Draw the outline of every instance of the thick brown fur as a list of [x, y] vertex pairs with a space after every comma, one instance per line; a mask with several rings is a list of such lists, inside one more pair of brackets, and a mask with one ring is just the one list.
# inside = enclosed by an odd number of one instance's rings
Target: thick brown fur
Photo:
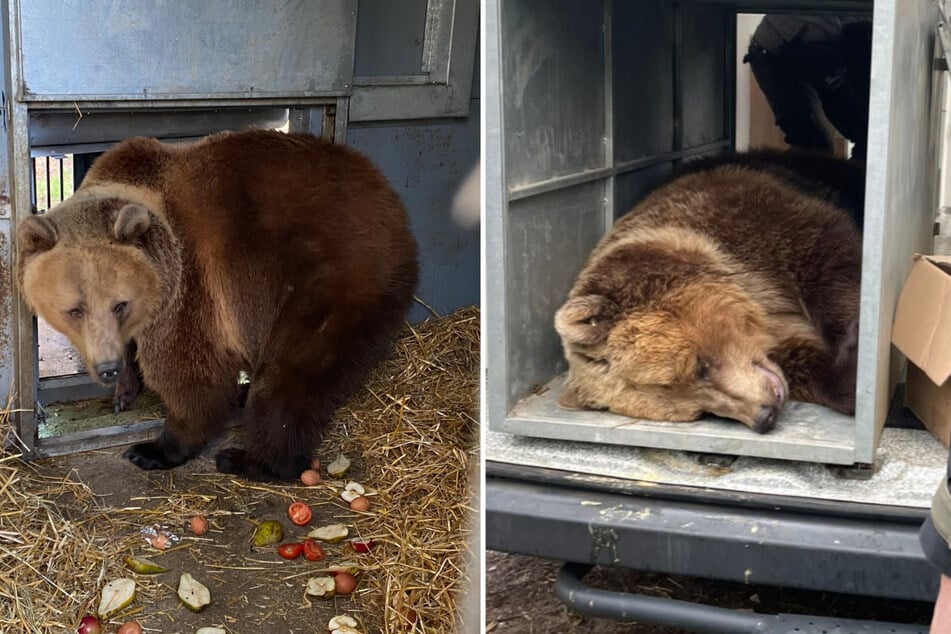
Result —
[[[308, 465], [320, 431], [345, 396], [364, 379], [367, 370], [387, 353], [401, 325], [417, 280], [417, 250], [405, 209], [385, 179], [367, 159], [351, 149], [322, 142], [312, 136], [259, 130], [215, 135], [192, 144], [170, 145], [146, 137], [127, 140], [98, 159], [75, 194], [47, 214], [25, 220], [19, 228], [18, 278], [26, 300], [47, 322], [67, 334], [84, 356], [91, 374], [108, 383], [118, 382], [116, 409], [126, 408], [138, 392], [138, 375], [165, 400], [168, 420], [157, 440], [132, 447], [126, 455], [143, 469], [171, 468], [188, 460], [219, 435], [228, 421], [242, 417], [248, 437], [247, 448], [225, 449], [216, 455], [219, 470], [259, 479], [294, 478]], [[245, 402], [237, 381], [242, 369], [252, 380]]]
[[822, 404], [849, 415], [854, 411], [856, 358], [862, 238], [846, 211], [803, 192], [787, 179], [751, 166], [724, 165], [683, 175], [652, 193], [617, 223], [592, 254], [554, 320], [570, 364], [563, 406], [603, 409], [638, 418], [687, 422], [708, 414], [737, 419], [760, 433], [772, 429], [786, 398]]

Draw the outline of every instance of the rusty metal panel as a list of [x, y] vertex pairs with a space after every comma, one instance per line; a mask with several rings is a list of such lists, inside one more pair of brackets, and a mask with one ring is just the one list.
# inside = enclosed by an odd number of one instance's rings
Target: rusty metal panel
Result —
[[347, 92], [352, 78], [357, 7], [357, 0], [284, 0], [277, 2], [230, 0], [138, 2], [134, 0], [32, 0], [16, 4], [15, 18], [22, 42], [18, 52], [22, 75], [15, 87], [18, 98], [28, 101], [76, 99], [153, 99], [225, 96], [252, 98], [279, 95], [325, 96]]

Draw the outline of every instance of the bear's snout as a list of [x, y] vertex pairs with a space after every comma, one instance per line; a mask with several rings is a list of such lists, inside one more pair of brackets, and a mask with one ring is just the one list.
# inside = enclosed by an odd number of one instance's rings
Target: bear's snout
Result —
[[779, 412], [779, 407], [772, 405], [762, 405], [759, 412], [754, 419], [754, 423], [752, 427], [753, 431], [762, 434], [766, 433], [774, 429]]
[[99, 381], [107, 385], [112, 385], [117, 382], [122, 368], [121, 361], [106, 361], [95, 365], [94, 370]]

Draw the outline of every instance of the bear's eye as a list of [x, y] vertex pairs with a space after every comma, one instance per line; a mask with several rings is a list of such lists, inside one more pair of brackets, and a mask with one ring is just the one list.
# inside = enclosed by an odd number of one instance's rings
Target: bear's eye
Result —
[[122, 314], [125, 310], [127, 306], [127, 302], [120, 302], [115, 304], [112, 310], [117, 316]]
[[709, 366], [704, 360], [698, 358], [697, 361], [696, 372], [696, 376], [698, 380], [704, 381], [708, 379], [710, 371]]
[[68, 311], [67, 310], [67, 315], [71, 318], [77, 320], [83, 318], [83, 310], [80, 308], [74, 308]]

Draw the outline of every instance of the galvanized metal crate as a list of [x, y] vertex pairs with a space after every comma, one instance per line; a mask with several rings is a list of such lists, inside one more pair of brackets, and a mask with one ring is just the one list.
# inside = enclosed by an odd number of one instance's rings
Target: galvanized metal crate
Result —
[[[663, 2], [656, 0], [615, 0], [549, 3], [526, 0], [488, 0], [486, 7], [486, 133], [484, 151], [486, 179], [485, 249], [486, 417], [491, 429], [520, 435], [852, 465], [871, 464], [902, 364], [889, 343], [894, 306], [914, 253], [928, 250], [935, 208], [937, 123], [940, 108], [933, 87], [933, 55], [937, 14], [933, 4], [916, 0], [872, 2]], [[733, 422], [710, 420], [690, 424], [636, 421], [606, 413], [564, 411], [555, 404], [566, 367], [552, 319], [586, 258], [611, 223], [685, 159], [732, 148], [737, 12], [813, 11], [873, 13], [873, 46], [856, 417], [846, 417], [815, 405], [789, 404], [776, 431], [760, 436]]]

